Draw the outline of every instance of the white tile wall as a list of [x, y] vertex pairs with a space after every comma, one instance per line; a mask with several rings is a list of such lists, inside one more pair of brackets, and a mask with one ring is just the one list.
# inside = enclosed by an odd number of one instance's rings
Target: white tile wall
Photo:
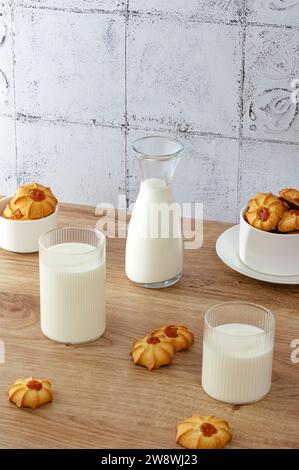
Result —
[[298, 26], [299, 22], [299, 0], [246, 0], [247, 4], [248, 13], [247, 17], [248, 21], [253, 22], [261, 23], [262, 24], [267, 23], [277, 25], [291, 25]]
[[9, 4], [0, 0], [0, 113], [3, 114], [14, 115], [14, 92], [13, 69], [13, 47], [12, 24], [11, 11]]
[[298, 160], [299, 154], [299, 146], [285, 143], [247, 141], [243, 143], [243, 151], [240, 163], [240, 192], [239, 207], [243, 207], [246, 203], [249, 197], [259, 191], [267, 192], [269, 191], [278, 194], [279, 190], [288, 187], [299, 187], [299, 164]]
[[0, 179], [1, 183], [0, 188], [0, 195], [13, 194], [15, 191], [17, 182], [16, 175], [16, 155], [15, 132], [15, 123], [13, 117], [0, 116]]
[[59, 123], [51, 123], [39, 120], [31, 121], [21, 119], [17, 121], [17, 142], [19, 154], [18, 165], [18, 173], [20, 181], [24, 182], [33, 179], [45, 184], [50, 184], [61, 201], [69, 202], [84, 203], [95, 205], [99, 202], [117, 203], [118, 192], [124, 193], [124, 179], [125, 175], [124, 168], [125, 143], [124, 132], [119, 128], [109, 128], [98, 126], [88, 126], [79, 124]]
[[267, 27], [248, 26], [246, 40], [246, 67], [244, 99], [245, 103], [244, 128], [244, 136], [256, 138], [275, 139], [286, 141], [293, 141], [299, 143], [299, 127], [298, 104], [292, 102], [290, 98], [291, 82], [293, 78], [299, 78], [299, 30]]
[[90, 13], [77, 13], [52, 10], [42, 10], [17, 7], [15, 13], [16, 44], [15, 48], [16, 72], [16, 104], [17, 112], [26, 115], [41, 116], [48, 119], [59, 119], [78, 122], [98, 122], [102, 124], [118, 125], [124, 122], [125, 85], [124, 52], [125, 48], [124, 17], [118, 15]]
[[239, 125], [239, 90], [241, 63], [240, 28], [236, 26], [190, 22], [165, 18], [151, 18], [138, 16], [132, 18], [129, 24], [128, 45], [128, 117], [130, 125], [156, 129], [211, 132], [234, 136], [238, 135]]
[[130, 0], [129, 5], [131, 12], [142, 13], [152, 13], [156, 14], [167, 13], [180, 15], [188, 15], [208, 21], [239, 21], [242, 15], [244, 6], [243, 0], [204, 0], [206, 1], [190, 0], [185, 1], [179, 0]]
[[299, 0], [96, 0], [0, 0], [0, 193], [12, 193], [18, 182], [36, 179], [53, 186], [60, 200], [94, 204], [98, 202], [117, 202], [118, 192], [125, 192], [128, 202], [133, 202], [137, 193], [139, 181], [129, 150], [129, 142], [135, 137], [155, 132], [172, 133], [187, 143], [187, 151], [175, 178], [174, 187], [178, 200], [204, 202], [205, 218], [235, 222], [239, 208], [251, 194], [259, 190], [276, 190], [285, 185], [299, 186], [299, 104], [290, 102], [290, 82], [299, 76]]
[[38, 7], [47, 7], [58, 8], [62, 10], [72, 9], [77, 10], [92, 10], [99, 11], [97, 10], [112, 11], [124, 11], [126, 4], [126, 0], [14, 0], [16, 4], [25, 6]]

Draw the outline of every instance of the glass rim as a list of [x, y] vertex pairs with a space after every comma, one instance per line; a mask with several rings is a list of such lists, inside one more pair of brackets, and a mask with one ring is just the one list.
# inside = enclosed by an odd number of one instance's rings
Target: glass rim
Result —
[[[102, 247], [106, 245], [106, 237], [104, 233], [100, 230], [96, 228], [87, 227], [71, 226], [63, 226], [61, 227], [57, 227], [47, 231], [40, 235], [39, 240], [39, 247], [40, 249], [48, 252], [49, 248], [45, 247], [43, 243], [43, 239], [48, 235], [56, 231], [58, 231], [64, 229], [73, 229], [95, 233], [96, 235], [100, 241], [100, 245], [99, 246], [89, 245], [93, 247], [88, 253], [93, 253], [100, 250]], [[86, 253], [72, 253], [71, 256], [74, 257], [86, 256]], [[63, 243], [58, 243], [61, 244]]]
[[[204, 316], [204, 324], [211, 330], [215, 330], [215, 327], [211, 325], [207, 317], [214, 309], [224, 306], [233, 305], [245, 305], [249, 306], [254, 307], [261, 310], [268, 315], [271, 319], [271, 327], [253, 335], [251, 334], [245, 334], [241, 337], [250, 337], [266, 335], [274, 331], [275, 327], [275, 318], [272, 312], [267, 308], [253, 302], [244, 301], [240, 301], [236, 300], [237, 301], [225, 301], [214, 305], [207, 310]], [[222, 335], [231, 336], [236, 336], [231, 333], [220, 331], [222, 332], [217, 332]]]
[[[137, 158], [142, 159], [153, 161], [165, 161], [175, 159], [180, 157], [184, 151], [185, 147], [183, 143], [178, 139], [174, 137], [170, 136], [156, 135], [155, 133], [154, 135], [150, 135], [138, 138], [131, 143], [131, 147], [133, 150]], [[152, 139], [167, 140], [178, 145], [178, 150], [174, 152], [162, 154], [151, 154], [140, 151], [137, 147], [137, 144], [142, 141]]]

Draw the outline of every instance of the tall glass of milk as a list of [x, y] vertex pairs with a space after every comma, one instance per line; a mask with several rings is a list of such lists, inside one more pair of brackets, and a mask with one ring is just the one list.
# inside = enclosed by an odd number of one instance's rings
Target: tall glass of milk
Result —
[[39, 241], [40, 285], [40, 307], [42, 332], [49, 338], [58, 342], [74, 344], [92, 341], [97, 339], [104, 333], [106, 321], [105, 310], [105, 249], [106, 241], [103, 233], [95, 229], [74, 227], [64, 227], [52, 230], [42, 235]]
[[205, 392], [215, 399], [232, 404], [243, 404], [257, 401], [263, 398], [271, 389], [272, 364], [274, 339], [275, 321], [273, 314], [267, 309], [255, 304], [244, 302], [233, 301], [219, 304], [212, 307], [205, 315], [204, 324], [203, 356], [202, 363], [202, 386]]
[[132, 145], [133, 151], [139, 163], [141, 174], [141, 183], [139, 193], [132, 214], [129, 226], [126, 247], [126, 253], [125, 268], [128, 278], [141, 286], [151, 288], [161, 288], [171, 286], [179, 280], [182, 274], [183, 258], [183, 240], [182, 236], [180, 206], [174, 202], [171, 185], [172, 179], [177, 165], [184, 151], [183, 143], [171, 137], [155, 136], [149, 136], [136, 140]]

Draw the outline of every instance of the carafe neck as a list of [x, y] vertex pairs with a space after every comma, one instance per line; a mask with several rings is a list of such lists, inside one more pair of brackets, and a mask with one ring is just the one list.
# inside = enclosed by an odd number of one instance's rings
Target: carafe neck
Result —
[[183, 154], [184, 148], [183, 144], [175, 138], [159, 136], [149, 136], [136, 140], [132, 145], [133, 152], [138, 161], [140, 170], [141, 178], [142, 182], [149, 180], [157, 185], [162, 184], [170, 185], [179, 161]]

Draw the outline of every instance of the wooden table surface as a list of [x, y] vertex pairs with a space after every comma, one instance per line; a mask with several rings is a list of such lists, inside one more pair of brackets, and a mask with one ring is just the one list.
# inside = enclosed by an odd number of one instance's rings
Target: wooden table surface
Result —
[[[299, 365], [291, 362], [291, 341], [299, 337], [299, 286], [273, 285], [248, 278], [229, 269], [218, 259], [215, 250], [216, 239], [228, 225], [206, 221], [204, 232], [204, 244], [202, 249], [185, 251], [184, 276], [176, 286], [163, 290], [149, 290], [138, 287], [126, 278], [124, 270], [124, 254], [125, 240], [109, 239], [107, 247], [107, 328], [104, 337], [92, 344], [73, 346], [54, 343], [43, 336], [40, 329], [39, 304], [38, 254], [20, 255], [0, 250], [0, 338], [6, 345], [6, 362], [0, 366], [0, 448], [175, 448], [175, 428], [177, 422], [194, 414], [214, 414], [229, 421], [234, 437], [228, 448], [270, 448], [274, 447], [299, 448]], [[261, 304], [272, 310], [277, 320], [272, 391], [265, 399], [255, 404], [240, 406], [233, 406], [214, 401], [201, 390], [201, 365], [203, 322], [204, 312], [214, 304], [226, 300], [247, 300]], [[196, 342], [191, 350], [176, 354], [172, 365], [151, 372], [132, 363], [128, 354], [133, 340], [166, 323], [184, 323], [195, 333]], [[18, 409], [7, 400], [7, 387], [18, 378], [32, 376], [52, 380], [54, 388], [54, 401], [36, 410]], [[60, 209], [60, 225], [95, 226], [96, 219], [93, 207], [63, 205]]]

